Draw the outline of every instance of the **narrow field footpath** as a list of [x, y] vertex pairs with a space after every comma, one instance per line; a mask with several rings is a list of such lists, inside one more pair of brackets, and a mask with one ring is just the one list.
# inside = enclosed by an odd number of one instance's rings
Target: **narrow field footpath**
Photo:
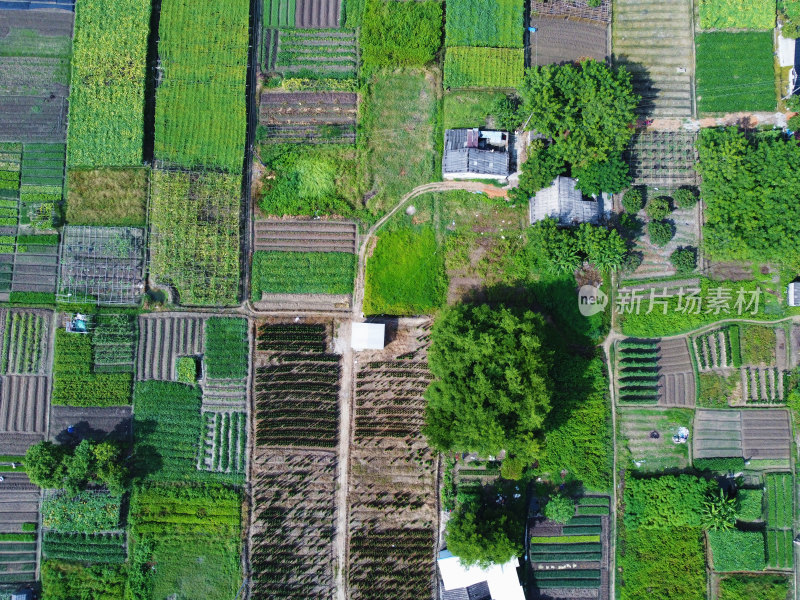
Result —
[[342, 357], [340, 378], [339, 405], [340, 409], [336, 483], [336, 517], [335, 547], [336, 557], [335, 578], [336, 600], [347, 600], [347, 576], [349, 539], [348, 512], [349, 467], [353, 393], [354, 354], [351, 347], [351, 333], [350, 321], [342, 321], [338, 335], [341, 345]]

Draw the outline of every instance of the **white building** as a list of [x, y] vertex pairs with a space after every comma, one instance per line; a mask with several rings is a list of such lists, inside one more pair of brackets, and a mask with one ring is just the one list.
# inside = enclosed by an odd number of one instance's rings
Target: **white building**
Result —
[[372, 350], [382, 350], [385, 345], [385, 324], [381, 323], [366, 323], [352, 322], [351, 343], [351, 347], [353, 351]]
[[464, 567], [458, 558], [454, 556], [448, 550], [444, 550], [439, 553], [439, 557], [437, 562], [443, 587], [442, 600], [525, 600], [524, 592], [519, 580], [517, 569], [520, 561], [515, 558], [503, 565], [493, 565], [486, 569], [476, 566]]

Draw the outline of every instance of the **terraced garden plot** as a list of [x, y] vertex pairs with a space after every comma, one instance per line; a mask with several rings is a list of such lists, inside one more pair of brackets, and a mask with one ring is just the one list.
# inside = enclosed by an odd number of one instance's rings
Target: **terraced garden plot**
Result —
[[262, 446], [293, 446], [317, 448], [334, 448], [338, 435], [339, 355], [326, 353], [326, 327], [322, 324], [297, 325], [259, 325], [257, 337], [257, 350], [267, 353], [257, 355], [254, 386], [254, 401], [256, 416], [256, 443]]
[[[683, 469], [690, 465], [690, 450], [696, 436], [691, 434], [693, 427], [692, 422], [694, 415], [692, 410], [676, 408], [626, 408], [619, 409], [619, 431], [624, 440], [624, 448], [630, 465], [638, 470], [657, 472], [672, 468]], [[690, 429], [689, 443], [684, 444], [674, 444], [672, 438], [681, 426]], [[658, 432], [658, 437], [651, 436], [652, 432]]]
[[35, 574], [37, 547], [36, 533], [22, 533], [22, 523], [38, 523], [40, 493], [38, 488], [32, 484], [24, 473], [7, 472], [3, 474], [5, 479], [0, 490], [0, 583], [26, 583], [35, 581]]
[[255, 230], [253, 249], [263, 251], [344, 252], [357, 253], [358, 245], [358, 227], [356, 222], [348, 221], [301, 220], [268, 220], [256, 222], [254, 226]]
[[[129, 441], [132, 435], [132, 411], [130, 406], [100, 407], [87, 407], [57, 406], [51, 406], [49, 425], [49, 433], [52, 441], [61, 442], [67, 442], [76, 439], [92, 439], [98, 441], [109, 439], [125, 442]], [[74, 428], [74, 434], [68, 432], [69, 426]]]
[[278, 32], [277, 48], [272, 53], [274, 46], [271, 36], [265, 38], [265, 42], [273, 45], [264, 49], [264, 64], [274, 64], [274, 69], [286, 76], [316, 77], [331, 77], [338, 78], [355, 76], [358, 64], [357, 43], [355, 30], [308, 29], [285, 29]]
[[0, 312], [0, 329], [2, 333], [2, 374], [44, 374], [47, 368], [50, 332], [52, 320], [52, 312], [14, 309], [10, 309]]
[[698, 362], [699, 369], [704, 372], [731, 368], [740, 366], [741, 360], [739, 345], [739, 335], [738, 326], [733, 326], [735, 333], [731, 334], [731, 327], [724, 327], [693, 338], [692, 343], [693, 349]]
[[694, 75], [694, 63], [692, 31], [692, 3], [688, 0], [618, 0], [615, 2], [612, 47], [615, 64], [626, 66], [633, 75], [634, 91], [643, 98], [637, 111], [645, 118], [672, 118], [691, 117], [693, 113], [692, 82]]
[[430, 378], [426, 358], [428, 339], [426, 332], [431, 323], [426, 320], [400, 320], [394, 340], [381, 351], [364, 351], [359, 353], [356, 375], [355, 426], [350, 460], [349, 503], [350, 509], [349, 588], [353, 600], [373, 598], [375, 589], [385, 590], [392, 598], [413, 599], [431, 596], [434, 572], [431, 557], [434, 549], [437, 502], [436, 495], [436, 458], [421, 434], [425, 403], [421, 395]]
[[176, 361], [179, 356], [198, 356], [202, 354], [204, 346], [203, 331], [204, 317], [162, 314], [160, 315], [140, 315], [139, 320], [140, 336], [137, 357], [137, 381], [152, 380], [177, 381]]
[[259, 118], [259, 124], [266, 127], [267, 133], [266, 141], [276, 143], [355, 143], [355, 133], [358, 97], [357, 93], [341, 92], [307, 92], [273, 93], [266, 92], [261, 95]]
[[698, 159], [695, 144], [697, 136], [696, 132], [676, 131], [641, 131], [634, 135], [624, 157], [630, 168], [630, 173], [635, 185], [657, 186], [663, 188], [676, 188], [682, 185], [695, 185], [699, 183], [699, 177], [694, 169]]
[[601, 0], [598, 6], [590, 6], [586, 0], [549, 0], [546, 2], [540, 2], [533, 6], [532, 13], [541, 16], [565, 17], [595, 21], [608, 24], [611, 20], [611, 0]]
[[245, 412], [224, 412], [216, 411], [212, 412], [204, 411], [203, 418], [205, 429], [203, 440], [203, 447], [199, 456], [198, 469], [211, 471], [244, 473], [246, 464], [247, 434], [247, 416]]
[[95, 302], [102, 304], [137, 305], [144, 293], [144, 272], [145, 234], [143, 229], [135, 228], [75, 226], [65, 226], [62, 244], [58, 295], [60, 302], [77, 303]]
[[341, 0], [296, 0], [295, 19], [294, 26], [298, 28], [337, 28], [340, 24], [340, 18]]
[[[674, 237], [662, 248], [653, 244], [645, 230], [635, 241], [634, 251], [641, 253], [643, 257], [642, 263], [630, 277], [630, 279], [646, 279], [676, 276], [677, 272], [669, 260], [670, 254], [680, 247], [698, 247], [699, 241], [699, 231], [698, 218], [699, 210], [696, 206], [691, 208], [673, 210], [665, 219], [674, 226]], [[656, 286], [656, 293], [660, 294], [663, 286]], [[644, 221], [648, 220], [643, 211], [640, 216]], [[653, 310], [659, 310], [658, 306]]]
[[644, 340], [626, 339], [617, 343], [616, 347], [618, 359], [617, 365], [618, 395], [618, 401], [621, 405], [634, 404], [655, 404], [659, 396], [659, 376], [658, 361], [659, 353], [657, 340]]
[[776, 368], [768, 367], [741, 367], [741, 384], [742, 396], [747, 404], [779, 404], [784, 402], [784, 373]]
[[744, 456], [743, 451], [742, 416], [741, 411], [729, 411], [707, 410], [697, 409], [694, 424], [694, 438], [692, 442], [693, 458], [700, 458], [735, 457]]
[[125, 533], [105, 533], [87, 534], [46, 531], [43, 536], [42, 551], [44, 558], [105, 564], [112, 563], [124, 563], [127, 557]]
[[250, 552], [252, 571], [250, 582], [250, 597], [259, 599], [276, 598], [303, 600], [310, 598], [334, 598], [335, 515], [335, 483], [336, 457], [334, 453], [322, 451], [272, 450], [255, 447], [252, 468], [253, 508], [250, 525]]
[[790, 455], [792, 438], [789, 417], [787, 411], [780, 409], [754, 409], [741, 411], [742, 417], [742, 430], [743, 456], [747, 459], [789, 459]]
[[659, 376], [659, 406], [694, 408], [696, 400], [696, 383], [686, 338], [679, 338], [659, 342], [659, 356], [658, 360]]
[[[608, 27], [605, 23], [588, 21], [566, 20], [562, 17], [535, 16], [532, 12], [529, 25], [537, 30], [530, 35], [530, 65], [539, 65], [560, 64], [586, 58], [592, 58], [599, 61], [604, 61], [607, 55], [607, 43]], [[537, 3], [537, 6], [549, 5], [551, 2]]]

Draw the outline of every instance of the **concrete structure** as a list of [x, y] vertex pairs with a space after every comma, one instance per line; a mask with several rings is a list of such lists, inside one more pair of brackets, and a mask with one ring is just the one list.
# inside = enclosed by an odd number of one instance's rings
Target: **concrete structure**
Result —
[[476, 566], [464, 567], [457, 557], [453, 556], [448, 550], [442, 550], [439, 554], [437, 563], [442, 584], [442, 600], [525, 600], [524, 592], [519, 580], [517, 569], [519, 563], [518, 559], [514, 559], [503, 565], [493, 565], [486, 569]]
[[355, 351], [370, 350], [380, 350], [384, 348], [385, 342], [385, 325], [381, 323], [364, 323], [352, 322], [351, 348]]
[[443, 179], [478, 178], [487, 178], [501, 180], [505, 179], [510, 173], [509, 133], [501, 131], [483, 131], [476, 128], [471, 129], [451, 129], [445, 131], [445, 143], [442, 167]]
[[800, 306], [800, 282], [793, 282], [788, 284], [788, 291], [787, 295], [788, 305], [794, 307]]
[[531, 224], [549, 217], [555, 218], [562, 225], [572, 225], [585, 222], [598, 223], [602, 210], [601, 201], [584, 199], [582, 192], [576, 187], [576, 180], [566, 177], [558, 176], [549, 187], [538, 191], [529, 201], [529, 216]]

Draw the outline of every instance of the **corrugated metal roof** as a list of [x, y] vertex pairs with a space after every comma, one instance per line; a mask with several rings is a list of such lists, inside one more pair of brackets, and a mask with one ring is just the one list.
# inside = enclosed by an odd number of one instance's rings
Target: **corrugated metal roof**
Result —
[[479, 148], [480, 131], [472, 129], [454, 129], [445, 131], [445, 147], [443, 159], [443, 173], [470, 173], [491, 175], [508, 176], [510, 167], [510, 155], [507, 151]]
[[598, 221], [600, 216], [600, 206], [597, 201], [584, 199], [582, 193], [576, 186], [577, 182], [573, 179], [559, 176], [553, 182], [551, 186], [538, 191], [530, 201], [529, 206], [530, 222], [533, 223], [549, 217], [556, 218], [562, 225], [570, 225], [576, 223], [589, 222], [594, 223]]

